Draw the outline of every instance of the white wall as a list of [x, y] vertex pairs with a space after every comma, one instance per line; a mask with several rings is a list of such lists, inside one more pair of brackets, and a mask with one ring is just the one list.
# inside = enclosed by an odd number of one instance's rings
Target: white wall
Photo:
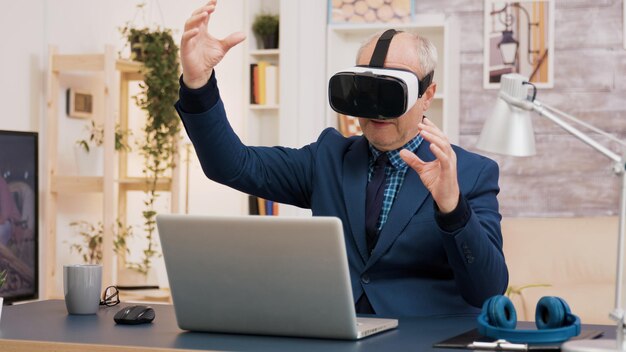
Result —
[[[159, 0], [160, 12], [154, 0], [148, 0], [146, 22], [137, 11], [135, 5], [138, 1], [119, 0], [103, 1], [63, 0], [30, 0], [21, 2], [4, 2], [0, 14], [0, 31], [15, 34], [5, 36], [0, 57], [0, 67], [4, 84], [0, 84], [0, 97], [4, 110], [0, 117], [0, 129], [35, 131], [40, 132], [40, 155], [45, 155], [45, 82], [49, 45], [56, 45], [60, 54], [78, 54], [102, 52], [108, 43], [126, 53], [119, 30], [126, 22], [134, 20], [134, 25], [157, 24], [174, 29], [175, 41], [179, 41], [184, 23], [192, 11], [206, 2], [200, 1]], [[284, 1], [282, 10], [294, 16], [284, 16], [285, 24], [298, 31], [283, 30], [282, 36], [294, 50], [284, 56], [285, 70], [291, 72], [282, 76], [292, 78], [286, 90], [285, 109], [293, 119], [280, 128], [286, 145], [299, 146], [314, 141], [324, 125], [325, 79], [325, 24], [326, 2]], [[78, 196], [60, 196], [57, 218], [57, 244], [45, 243], [44, 233], [47, 214], [42, 213], [40, 234], [43, 256], [39, 263], [45, 263], [45, 248], [51, 245], [57, 248], [57, 273], [63, 264], [78, 262], [80, 257], [69, 251], [69, 245], [76, 240], [75, 233], [69, 226], [69, 222], [79, 220], [100, 221], [102, 196], [95, 194], [83, 194]], [[206, 179], [193, 152], [190, 159], [189, 214], [241, 214], [246, 205], [246, 199], [237, 192]], [[244, 68], [243, 46], [239, 45], [230, 52], [216, 70], [222, 97], [235, 131], [242, 131], [245, 103], [243, 90]], [[84, 121], [67, 118], [64, 113], [65, 100], [63, 94], [66, 88], [97, 86], [103, 77], [82, 77], [78, 75], [62, 75], [59, 109], [60, 128], [59, 163], [61, 172], [76, 173], [76, 164], [73, 154], [74, 141], [84, 137]], [[244, 23], [245, 0], [219, 1], [217, 13], [212, 16], [208, 30], [217, 37], [224, 37], [234, 31], [246, 31]], [[186, 165], [182, 162], [180, 170], [183, 178], [181, 197], [181, 211], [185, 211], [185, 191], [184, 182]], [[141, 233], [141, 215], [129, 215], [129, 223], [136, 226], [135, 233]], [[102, 119], [101, 94], [95, 93], [96, 120]], [[40, 159], [40, 185], [46, 185], [44, 161]], [[158, 265], [160, 285], [167, 285], [162, 262]], [[134, 203], [129, 209], [143, 208], [141, 196], [133, 195]], [[45, 190], [40, 189], [40, 210], [43, 210]], [[55, 285], [59, 294], [62, 287], [60, 274]], [[307, 77], [302, 76], [301, 65], [307, 66]], [[27, 22], [23, 17], [26, 13], [29, 17]]]
[[2, 84], [0, 84], [0, 103], [3, 108], [3, 112], [0, 116], [0, 129], [26, 131], [37, 131], [40, 124], [41, 112], [43, 108], [43, 91], [42, 69], [45, 59], [43, 55], [45, 24], [45, 0], [31, 0], [29, 1], [7, 1], [2, 3], [2, 8], [0, 12], [0, 29], [3, 34], [0, 49], [0, 75]]
[[[40, 132], [40, 156], [45, 155], [45, 71], [47, 66], [48, 44], [57, 46], [59, 53], [76, 54], [103, 52], [105, 44], [112, 44], [119, 50], [123, 49], [125, 43], [117, 29], [135, 18], [135, 25], [157, 24], [174, 30], [175, 39], [178, 43], [184, 23], [193, 10], [203, 5], [206, 1], [188, 1], [160, 0], [160, 10], [154, 0], [147, 1], [147, 24], [137, 12], [135, 5], [138, 1], [119, 0], [103, 1], [63, 0], [30, 0], [15, 2], [2, 2], [0, 14], [0, 29], [4, 34], [0, 53], [0, 66], [2, 81], [0, 85], [0, 100], [4, 110], [0, 117], [0, 129]], [[240, 197], [233, 191], [206, 179], [192, 154], [190, 181], [189, 213], [206, 214], [240, 214], [242, 207]], [[99, 221], [101, 214], [101, 195], [82, 195], [78, 196], [61, 196], [59, 203], [57, 245], [58, 254], [57, 269], [63, 264], [79, 261], [78, 255], [68, 252], [69, 243], [76, 238], [68, 225], [70, 221], [79, 220]], [[241, 48], [234, 48], [217, 68], [221, 93], [235, 129], [240, 129], [243, 107], [241, 85], [243, 78], [243, 56]], [[72, 148], [74, 141], [83, 136], [82, 121], [67, 118], [64, 114], [65, 99], [61, 96], [59, 101], [61, 129], [59, 164], [61, 172], [74, 173], [76, 169]], [[217, 15], [213, 16], [209, 26], [211, 33], [218, 37], [223, 37], [234, 31], [243, 31], [243, 0], [220, 1]], [[86, 77], [62, 75], [61, 93], [67, 87], [96, 85], [102, 77]], [[43, 238], [45, 218], [41, 218], [40, 238], [42, 253], [50, 244]], [[41, 180], [40, 185], [46, 184], [43, 160], [40, 160]], [[101, 96], [96, 94], [96, 116], [101, 110]], [[134, 209], [142, 209], [141, 197], [136, 197]], [[40, 190], [40, 210], [43, 210], [44, 190]], [[181, 196], [181, 210], [184, 211], [184, 187]], [[61, 290], [60, 275], [57, 279], [57, 293]], [[160, 278], [161, 284], [166, 284], [162, 271]], [[139, 232], [140, 221], [135, 232]], [[46, 263], [42, 257], [40, 263]]]

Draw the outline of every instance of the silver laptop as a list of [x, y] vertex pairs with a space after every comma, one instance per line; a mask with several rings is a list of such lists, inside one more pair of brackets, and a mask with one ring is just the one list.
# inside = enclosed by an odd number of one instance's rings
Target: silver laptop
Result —
[[398, 321], [394, 319], [356, 318], [341, 221], [332, 217], [302, 217], [244, 216], [230, 217], [179, 215], [158, 215], [157, 223], [178, 326], [183, 330], [198, 331], [346, 339], [359, 339], [379, 332], [397, 327]]

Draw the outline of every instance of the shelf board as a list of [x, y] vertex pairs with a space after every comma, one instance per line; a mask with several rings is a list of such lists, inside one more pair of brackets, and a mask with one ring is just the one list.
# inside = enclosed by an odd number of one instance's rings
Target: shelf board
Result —
[[52, 178], [51, 191], [54, 193], [61, 193], [68, 194], [102, 192], [103, 190], [103, 176], [56, 176]]
[[280, 49], [255, 49], [257, 50], [252, 50], [248, 53], [252, 56], [279, 56], [280, 52]]
[[[122, 190], [123, 189], [129, 191], [148, 191], [146, 178], [140, 177], [127, 177], [117, 180], [117, 182]], [[171, 178], [167, 177], [161, 177], [157, 183], [156, 191], [170, 191], [171, 187]]]
[[[71, 194], [86, 193], [98, 193], [103, 191], [103, 176], [55, 176], [52, 181], [52, 192], [55, 193]], [[115, 181], [119, 184], [120, 188], [130, 191], [147, 191], [147, 184], [145, 178], [141, 177], [129, 177]], [[167, 177], [163, 177], [157, 183], [157, 191], [169, 191], [171, 187], [171, 178]]]
[[266, 105], [254, 104], [250, 104], [249, 107], [252, 110], [277, 110], [279, 109], [279, 105]]
[[52, 71], [56, 72], [67, 71], [103, 71], [105, 66], [105, 58], [104, 54], [82, 54], [80, 55], [56, 54], [52, 56]]

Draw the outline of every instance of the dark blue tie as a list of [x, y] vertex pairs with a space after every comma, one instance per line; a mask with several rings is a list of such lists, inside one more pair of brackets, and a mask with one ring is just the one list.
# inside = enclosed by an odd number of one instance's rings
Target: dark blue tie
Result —
[[377, 226], [378, 221], [382, 207], [385, 187], [385, 167], [388, 162], [388, 156], [383, 152], [375, 161], [372, 177], [367, 186], [366, 195], [366, 234], [368, 253], [371, 253], [377, 243], [379, 232]]

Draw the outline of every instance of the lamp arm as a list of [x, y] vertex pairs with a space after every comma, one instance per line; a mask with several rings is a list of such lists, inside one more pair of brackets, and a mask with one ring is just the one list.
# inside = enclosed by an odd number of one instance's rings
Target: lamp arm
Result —
[[624, 166], [622, 157], [607, 148], [583, 132], [577, 129], [544, 107], [539, 101], [536, 100], [532, 102], [527, 102], [532, 104], [532, 110], [542, 116], [547, 118], [579, 139], [615, 162], [621, 164], [621, 168], [620, 172], [624, 171]]
[[587, 129], [597, 133], [609, 139], [614, 142], [619, 144], [623, 147], [626, 147], [626, 141], [621, 140], [615, 136], [605, 131], [577, 118], [554, 107], [546, 104], [540, 103], [544, 108], [562, 116], [575, 123], [582, 126]]

